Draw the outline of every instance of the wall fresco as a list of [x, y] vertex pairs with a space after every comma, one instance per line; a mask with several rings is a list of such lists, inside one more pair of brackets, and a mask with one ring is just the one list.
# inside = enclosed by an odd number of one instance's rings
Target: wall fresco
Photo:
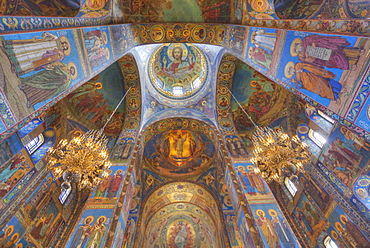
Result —
[[237, 58], [229, 54], [225, 54], [220, 63], [220, 69], [218, 72], [216, 87], [217, 92], [216, 95], [216, 108], [218, 116], [217, 117], [219, 127], [222, 129], [223, 133], [234, 134], [236, 130], [234, 124], [231, 120], [230, 108], [231, 110], [231, 95], [229, 91], [232, 86], [232, 81], [235, 71], [236, 66]]
[[95, 203], [100, 205], [100, 203], [104, 205], [103, 201], [106, 204], [114, 204], [118, 196], [118, 193], [124, 178], [124, 173], [125, 171], [119, 166], [112, 166], [110, 170], [110, 174], [96, 189], [93, 193], [92, 192], [91, 198], [95, 198], [89, 200], [89, 204], [91, 204]]
[[[265, 214], [266, 215], [267, 215], [268, 209], [267, 210], [263, 210]], [[48, 216], [45, 216], [46, 219]], [[232, 217], [231, 215], [230, 219]], [[262, 214], [261, 211], [260, 213]], [[135, 104], [134, 103], [134, 105], [135, 105]], [[355, 179], [354, 178], [354, 180], [355, 180]], [[267, 212], [266, 213], [266, 211], [267, 211]], [[270, 215], [270, 217], [271, 217], [271, 216]], [[36, 236], [37, 236], [37, 235], [36, 234]], [[41, 240], [41, 242], [42, 242], [42, 241]]]
[[[363, 102], [363, 106], [359, 105], [359, 102], [355, 101], [358, 99], [355, 100], [351, 110], [352, 111], [356, 113], [357, 111], [357, 116], [355, 116], [355, 124], [362, 128], [368, 132], [370, 132], [370, 124], [369, 126], [370, 118], [370, 107], [369, 109], [370, 103], [370, 97], [367, 96], [367, 100]], [[370, 85], [369, 83], [369, 79], [367, 79], [363, 85], [361, 89], [361, 91], [366, 94], [365, 95], [366, 96], [368, 89]], [[353, 113], [349, 112], [348, 116], [352, 121], [353, 119]], [[363, 94], [359, 95], [361, 98], [365, 96], [363, 95]], [[361, 108], [357, 108], [360, 107], [361, 106]], [[361, 111], [358, 110], [361, 109]]]
[[[5, 84], [2, 88], [3, 92], [6, 92], [6, 97], [12, 110], [13, 119], [17, 120], [21, 120], [31, 113], [52, 100], [54, 98], [75, 84], [78, 80], [82, 80], [84, 76], [79, 62], [78, 53], [71, 52], [77, 50], [77, 46], [74, 40], [74, 34], [70, 31], [50, 31], [41, 33], [31, 33], [27, 35], [8, 35], [1, 38], [3, 50], [1, 52], [3, 59], [1, 64], [5, 79]], [[21, 52], [26, 46], [28, 52]], [[53, 84], [48, 84], [49, 79], [53, 81]]]
[[128, 50], [129, 44], [129, 37], [130, 28], [126, 25], [117, 25], [113, 26], [109, 26], [111, 40], [113, 51], [114, 57], [116, 58], [120, 58], [120, 57], [124, 52]]
[[[20, 242], [26, 231], [17, 218], [17, 217], [14, 216], [0, 232], [0, 238], [1, 236], [0, 244], [3, 247], [16, 247], [16, 244], [20, 243], [24, 243], [25, 242]], [[35, 247], [33, 243], [29, 242], [30, 247]], [[28, 244], [28, 242], [25, 243]]]
[[107, 234], [106, 230], [108, 229], [111, 219], [112, 209], [99, 209], [98, 211], [94, 209], [86, 209], [83, 213], [74, 230], [68, 243], [67, 242], [68, 247], [79, 247], [83, 248], [90, 247], [102, 247], [106, 238]]
[[126, 92], [130, 89], [126, 96], [126, 105], [125, 114], [130, 118], [125, 118], [123, 127], [125, 128], [122, 132], [124, 136], [122, 137], [134, 137], [137, 131], [140, 126], [141, 118], [141, 105], [142, 107], [141, 99], [141, 95], [140, 78], [138, 69], [136, 61], [132, 54], [127, 54], [121, 58], [118, 62], [122, 72], [124, 83], [125, 81], [124, 88]]
[[266, 247], [300, 247], [284, 216], [279, 207], [267, 184], [255, 173], [251, 163], [233, 163], [237, 172], [239, 182], [242, 186], [243, 191], [253, 213], [254, 218], [261, 234], [263, 242]]
[[[107, 28], [90, 29], [86, 30], [86, 41], [92, 41], [88, 44], [95, 44], [91, 48], [90, 55], [97, 59], [92, 61], [97, 61], [103, 57], [105, 62], [98, 65], [93, 64], [92, 68], [100, 69], [92, 71], [90, 62], [83, 62], [88, 60], [88, 52], [83, 49], [85, 42], [82, 30], [73, 30], [54, 31], [39, 33], [30, 33], [21, 38], [17, 35], [2, 36], [2, 45], [7, 45], [7, 49], [3, 49], [3, 55], [4, 59], [1, 64], [4, 74], [4, 84], [1, 89], [3, 96], [6, 92], [6, 97], [1, 104], [1, 123], [8, 127], [13, 126], [17, 120], [24, 120], [16, 127], [19, 128], [42, 113], [48, 108], [83, 82], [85, 76], [90, 77], [98, 72], [112, 62], [112, 60], [106, 61], [108, 52], [110, 57], [112, 57], [112, 51], [110, 43], [110, 36]], [[28, 63], [26, 59], [12, 66], [7, 57], [8, 53], [12, 54], [15, 46], [20, 48], [27, 44], [33, 44], [33, 50], [27, 51], [26, 55], [40, 57], [37, 61], [39, 64]], [[21, 91], [22, 87], [21, 80], [33, 85], [34, 96], [28, 88], [33, 87], [26, 84], [27, 90], [27, 95]], [[38, 44], [45, 45], [37, 56], [32, 55], [32, 51], [36, 49]], [[53, 79], [56, 83], [52, 85], [46, 84], [41, 84], [41, 79], [45, 81]], [[13, 53], [13, 60], [17, 63], [17, 55]], [[73, 77], [67, 73], [71, 70], [67, 68], [72, 68]], [[46, 62], [51, 58], [54, 61], [52, 66], [50, 62]], [[44, 89], [39, 89], [36, 87], [44, 87]], [[18, 80], [17, 74], [21, 75]], [[15, 45], [16, 41], [21, 43]], [[129, 39], [126, 43], [130, 44]], [[25, 99], [20, 102], [19, 99]], [[8, 134], [1, 134], [7, 136]]]
[[229, 170], [230, 169], [226, 168], [225, 175], [219, 184], [221, 189], [220, 194], [223, 204], [222, 206], [225, 220], [226, 220], [226, 229], [229, 235], [230, 243], [232, 247], [255, 247], [246, 219], [244, 212], [241, 208], [241, 203], [240, 198], [242, 197], [238, 194]]
[[358, 176], [362, 174], [366, 174], [368, 171], [369, 150], [370, 146], [367, 142], [344, 127], [340, 126], [336, 126], [327, 140], [328, 145], [323, 148], [323, 152], [319, 160], [329, 169], [330, 169], [343, 186], [338, 187], [341, 191], [347, 195], [351, 194], [351, 187]]
[[23, 149], [23, 145], [16, 134], [13, 135], [8, 138], [8, 139], [0, 143], [1, 150], [0, 151], [0, 164], [2, 165], [6, 162], [17, 153], [22, 149]]
[[361, 175], [354, 184], [353, 189], [354, 194], [351, 198], [351, 202], [352, 202], [362, 211], [360, 212], [365, 212], [366, 210], [364, 209], [367, 209], [368, 214], [370, 210], [370, 197], [367, 188], [370, 184], [370, 179], [369, 175]]
[[335, 2], [332, 0], [328, 0], [326, 1], [278, 1], [275, 7], [278, 16], [282, 19], [343, 19], [368, 18], [369, 14], [368, 9], [370, 4], [366, 1], [346, 0], [342, 0]]
[[[366, 40], [356, 38], [321, 35], [288, 31], [283, 51], [284, 56], [276, 76], [286, 83], [290, 85], [321, 104], [343, 115], [346, 107], [353, 97], [358, 87], [361, 85], [359, 75], [363, 73], [363, 69], [366, 68], [367, 60], [363, 54], [368, 45]], [[313, 55], [303, 55], [310, 52], [311, 47], [319, 41], [321, 45], [311, 51]], [[354, 79], [351, 84], [346, 83], [349, 76]], [[321, 82], [321, 87], [317, 87], [317, 83], [320, 77]], [[322, 52], [316, 53], [320, 50]]]
[[341, 207], [337, 206], [336, 206], [331, 214], [328, 219], [333, 227], [336, 231], [343, 239], [347, 245], [354, 247], [366, 247], [370, 245], [370, 242], [361, 231], [352, 221], [345, 213]]
[[[110, 166], [110, 174], [91, 194], [86, 204], [86, 206], [83, 212], [79, 218], [73, 232], [69, 237], [69, 239], [66, 244], [70, 247], [103, 247], [109, 235], [107, 235], [109, 228], [113, 221], [114, 210], [116, 207], [118, 198], [120, 198], [120, 193], [123, 186], [124, 177], [127, 167], [125, 166]], [[120, 227], [123, 231], [125, 228], [125, 223], [122, 218], [119, 222]], [[119, 237], [115, 237], [122, 242], [123, 236]], [[117, 218], [121, 218], [118, 215]]]
[[299, 219], [299, 223], [304, 229], [306, 233], [306, 234], [312, 243], [315, 244], [319, 235], [324, 229], [327, 224], [325, 220], [320, 217], [320, 216], [312, 205], [308, 200], [306, 195], [302, 194], [294, 211], [295, 216]]
[[[40, 184], [35, 187], [33, 192], [26, 196], [26, 201], [21, 206], [13, 218], [9, 222], [5, 223], [5, 227], [12, 225], [12, 220], [16, 217], [19, 221], [19, 226], [23, 229], [23, 233], [19, 233], [19, 239], [13, 243], [14, 247], [21, 244], [26, 246], [35, 247], [43, 247], [48, 246], [54, 236], [61, 227], [61, 226], [65, 224], [63, 217], [69, 218], [70, 214], [64, 213], [64, 209], [58, 199], [60, 192], [60, 182], [52, 182], [52, 178], [49, 173], [43, 180], [39, 180]], [[75, 207], [75, 203], [69, 205], [69, 207], [74, 208]], [[28, 183], [28, 186], [33, 187], [36, 185]], [[66, 205], [65, 211], [70, 211]]]
[[[266, 125], [283, 116], [287, 112], [284, 107], [289, 103], [290, 99], [288, 91], [273, 82], [241, 61], [236, 68], [233, 80], [234, 80], [232, 93], [243, 107], [245, 111], [249, 114], [256, 123], [262, 125]], [[249, 130], [253, 127], [234, 99], [231, 103], [232, 110], [234, 118], [234, 123], [240, 134]]]
[[0, 181], [1, 187], [0, 194], [2, 205], [6, 205], [10, 203], [23, 189], [27, 184], [28, 182], [37, 172], [26, 150], [21, 150], [21, 152], [17, 153], [10, 161], [2, 165], [1, 172]]

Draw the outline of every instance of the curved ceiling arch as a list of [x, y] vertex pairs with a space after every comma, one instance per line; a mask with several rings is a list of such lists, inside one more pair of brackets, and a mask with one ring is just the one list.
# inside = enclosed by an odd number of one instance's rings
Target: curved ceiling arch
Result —
[[197, 120], [202, 122], [212, 127], [217, 130], [217, 126], [213, 120], [212, 120], [206, 115], [202, 112], [193, 109], [183, 108], [169, 108], [171, 109], [166, 109], [156, 113], [156, 114], [152, 116], [144, 122], [142, 124], [141, 130], [144, 130], [155, 123], [165, 119], [174, 118], [189, 118]]
[[125, 112], [126, 115], [122, 131], [134, 133], [139, 129], [141, 121], [142, 96], [142, 92], [140, 82], [140, 75], [139, 71], [138, 64], [135, 57], [132, 53], [130, 53], [123, 56], [118, 62], [122, 72], [125, 90], [127, 93], [125, 100], [126, 107]]
[[225, 247], [224, 241], [228, 239], [224, 236], [224, 221], [219, 208], [219, 204], [214, 195], [207, 189], [197, 184], [183, 181], [184, 182], [172, 182], [159, 186], [148, 195], [142, 205], [141, 210], [142, 214], [140, 218], [141, 225], [137, 232], [137, 240], [141, 240], [144, 242], [138, 245], [141, 247], [152, 247], [156, 244], [164, 240], [168, 243], [174, 243], [176, 238], [177, 242], [181, 234], [186, 235], [186, 244], [192, 246], [197, 245], [197, 247]]

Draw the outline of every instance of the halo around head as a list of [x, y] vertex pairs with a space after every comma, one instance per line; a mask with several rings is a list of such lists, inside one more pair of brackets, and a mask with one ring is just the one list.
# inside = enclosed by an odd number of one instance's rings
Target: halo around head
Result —
[[338, 237], [338, 233], [333, 230], [331, 232], [331, 236], [335, 239], [339, 238]]
[[278, 215], [276, 210], [272, 209], [269, 209], [268, 212], [270, 216], [274, 217]]
[[265, 212], [263, 210], [260, 209], [256, 210], [257, 217], [258, 216], [263, 216], [264, 217], [265, 216]]
[[286, 78], [291, 78], [294, 74], [291, 73], [289, 69], [289, 68], [293, 67], [293, 68], [295, 67], [293, 62], [291, 61], [289, 61], [286, 65], [284, 70], [284, 74]]
[[340, 215], [340, 219], [342, 223], [346, 224], [348, 222], [348, 218], [344, 215]]
[[105, 223], [106, 221], [106, 216], [101, 216], [97, 219], [97, 223], [100, 223], [100, 219], [101, 220], [103, 220], [101, 223]]
[[5, 231], [5, 233], [8, 237], [9, 236], [13, 233], [14, 229], [14, 227], [15, 226], [11, 225], [7, 227]]
[[61, 36], [59, 40], [60, 40], [61, 43], [65, 42], [66, 43], [67, 43], [68, 47], [65, 51], [64, 49], [63, 52], [65, 56], [69, 56], [71, 52], [71, 45], [67, 37], [65, 36]]
[[[87, 216], [84, 221], [84, 224], [89, 224], [93, 222], [94, 220], [94, 216]], [[87, 221], [90, 220], [89, 222]]]
[[109, 60], [110, 58], [110, 53], [109, 48], [106, 47], [104, 51], [106, 56], [106, 59]]
[[74, 62], [69, 62], [67, 66], [69, 71], [72, 66], [75, 70], [75, 73], [72, 75], [71, 73], [70, 76], [72, 80], [77, 78], [78, 72], [77, 68]]
[[172, 53], [173, 49], [176, 47], [181, 47], [182, 49], [182, 58], [180, 59], [185, 60], [187, 58], [188, 54], [188, 50], [184, 44], [180, 43], [173, 43], [169, 45], [167, 51], [168, 58], [172, 61], [174, 60]]
[[291, 44], [290, 47], [290, 52], [291, 56], [296, 57], [298, 55], [296, 51], [295, 50], [296, 45], [301, 43], [301, 39], [299, 38], [295, 38]]
[[336, 222], [335, 225], [336, 229], [340, 232], [342, 231], [343, 227], [341, 224], [342, 223]]

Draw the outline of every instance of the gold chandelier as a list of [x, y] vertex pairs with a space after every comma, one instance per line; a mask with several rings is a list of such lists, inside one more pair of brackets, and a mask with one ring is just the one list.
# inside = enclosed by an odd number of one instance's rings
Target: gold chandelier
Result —
[[289, 135], [278, 130], [274, 130], [267, 127], [257, 127], [257, 129], [254, 133], [252, 138], [254, 147], [252, 152], [253, 156], [251, 161], [255, 167], [255, 171], [261, 175], [267, 182], [274, 180], [279, 181], [283, 180], [285, 176], [289, 176], [293, 174], [297, 171], [304, 171], [304, 164], [310, 161], [309, 153], [307, 145], [299, 140], [297, 135], [290, 137]]
[[294, 174], [298, 171], [304, 171], [304, 164], [310, 161], [310, 153], [306, 144], [300, 141], [297, 135], [290, 137], [288, 134], [284, 133], [279, 129], [272, 129], [268, 127], [259, 127], [246, 112], [234, 95], [229, 91], [241, 109], [253, 124], [256, 130], [253, 134], [252, 140], [253, 146], [251, 161], [255, 168], [255, 172], [268, 182], [275, 181], [282, 181], [285, 177]]
[[61, 186], [63, 188], [67, 188], [71, 187], [71, 183], [77, 183], [79, 190], [86, 188], [91, 189], [95, 187], [109, 175], [109, 169], [111, 164], [108, 160], [109, 155], [107, 146], [108, 142], [108, 139], [103, 132], [106, 126], [109, 122], [131, 88], [129, 88], [108, 119], [104, 126], [99, 130], [91, 130], [79, 136], [73, 138], [72, 140], [62, 139], [54, 150], [54, 148], [49, 149], [47, 157], [48, 159], [47, 167], [53, 174], [55, 178], [63, 177], [64, 181]]

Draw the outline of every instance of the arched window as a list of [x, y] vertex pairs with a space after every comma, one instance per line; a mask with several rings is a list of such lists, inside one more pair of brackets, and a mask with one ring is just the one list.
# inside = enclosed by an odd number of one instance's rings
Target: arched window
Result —
[[331, 123], [334, 124], [335, 120], [330, 117], [322, 112], [321, 110], [317, 110], [317, 113], [326, 120]]
[[183, 89], [183, 87], [181, 86], [174, 86], [173, 89], [173, 95], [176, 96], [182, 96], [184, 94]]
[[286, 187], [292, 196], [294, 197], [298, 189], [297, 188], [293, 182], [287, 177], [286, 176], [284, 183]]
[[325, 248], [339, 248], [336, 243], [332, 240], [330, 236], [327, 236], [324, 240], [324, 244]]
[[66, 189], [63, 188], [60, 195], [58, 196], [60, 197], [58, 197], [62, 205], [63, 203], [64, 205], [65, 200], [66, 201], [72, 190], [72, 187], [70, 187]]
[[324, 113], [320, 110], [315, 109], [314, 107], [309, 104], [306, 104], [305, 108], [306, 116], [313, 122], [321, 128], [321, 129], [327, 133], [330, 133], [334, 125], [335, 121], [335, 120]]
[[321, 148], [322, 148], [324, 144], [326, 141], [326, 140], [321, 134], [317, 132], [312, 129], [310, 129], [308, 135], [311, 140], [317, 145]]
[[32, 140], [25, 146], [30, 155], [32, 155], [44, 142], [44, 137], [42, 133], [37, 136], [37, 137]]

